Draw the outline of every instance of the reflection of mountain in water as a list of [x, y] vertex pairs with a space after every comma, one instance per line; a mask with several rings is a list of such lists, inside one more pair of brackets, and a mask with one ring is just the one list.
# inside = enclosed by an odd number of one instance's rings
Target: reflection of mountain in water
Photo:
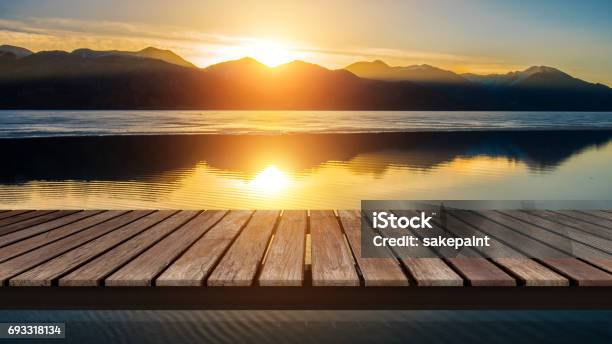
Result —
[[587, 148], [609, 142], [612, 138], [612, 130], [573, 130], [569, 131], [517, 131], [401, 133], [271, 135], [267, 136], [197, 135], [79, 137], [59, 138], [13, 139], [0, 139], [0, 149], [3, 153], [3, 167], [0, 171], [0, 182], [6, 184], [22, 183], [34, 180], [103, 180], [110, 181], [133, 180], [146, 180], [164, 175], [171, 179], [175, 174], [166, 172], [192, 168], [198, 163], [204, 162], [212, 168], [251, 176], [266, 166], [274, 164], [288, 171], [303, 172], [329, 161], [348, 162], [352, 170], [361, 173], [382, 173], [390, 166], [403, 166], [415, 169], [428, 170], [459, 157], [483, 156], [500, 157], [522, 162], [534, 170], [553, 169], [573, 155]]

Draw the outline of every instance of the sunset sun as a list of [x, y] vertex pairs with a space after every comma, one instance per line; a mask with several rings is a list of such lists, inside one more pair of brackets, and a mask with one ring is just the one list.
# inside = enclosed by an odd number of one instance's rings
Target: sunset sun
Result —
[[297, 58], [296, 55], [282, 43], [274, 41], [257, 40], [245, 47], [247, 56], [251, 57], [270, 67], [275, 67], [282, 64], [287, 63]]

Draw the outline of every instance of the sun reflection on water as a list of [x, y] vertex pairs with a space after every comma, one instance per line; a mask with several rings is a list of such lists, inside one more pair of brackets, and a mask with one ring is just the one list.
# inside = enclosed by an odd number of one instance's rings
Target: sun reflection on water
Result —
[[191, 167], [154, 173], [139, 178], [96, 180], [33, 180], [22, 183], [0, 184], [0, 209], [193, 209], [340, 209], [359, 208], [362, 199], [608, 199], [612, 188], [609, 172], [612, 167], [612, 142], [600, 147], [588, 149], [567, 159], [552, 168], [542, 168], [536, 164], [529, 165], [528, 160], [486, 155], [438, 156], [411, 152], [383, 151], [364, 153], [342, 160], [329, 160], [308, 168], [295, 168], [285, 158], [262, 158], [242, 169], [221, 169], [203, 161]]
[[282, 191], [288, 187], [290, 183], [290, 179], [286, 173], [278, 169], [275, 165], [271, 165], [260, 171], [248, 184], [248, 186], [262, 193], [267, 194], [276, 194]]

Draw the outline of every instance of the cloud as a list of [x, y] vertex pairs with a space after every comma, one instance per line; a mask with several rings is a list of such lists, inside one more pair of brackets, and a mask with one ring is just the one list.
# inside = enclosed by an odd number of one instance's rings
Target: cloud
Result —
[[[33, 17], [18, 19], [0, 19], [0, 42], [21, 46], [35, 51], [46, 50], [72, 50], [84, 47], [103, 50], [117, 49], [122, 50], [138, 50], [151, 46], [172, 50], [198, 65], [203, 66], [229, 59], [244, 57], [238, 55], [247, 53], [244, 48], [252, 45], [262, 39], [254, 37], [233, 36], [189, 30], [181, 27], [126, 23], [109, 21], [90, 21], [61, 18], [42, 18]], [[391, 64], [399, 65], [427, 63], [459, 71], [482, 71], [495, 72], [503, 69], [504, 64], [496, 63], [485, 58], [433, 52], [372, 47], [354, 47], [343, 49], [330, 49], [292, 42], [290, 48], [296, 58], [303, 59], [332, 68], [340, 68], [358, 60], [382, 59]]]

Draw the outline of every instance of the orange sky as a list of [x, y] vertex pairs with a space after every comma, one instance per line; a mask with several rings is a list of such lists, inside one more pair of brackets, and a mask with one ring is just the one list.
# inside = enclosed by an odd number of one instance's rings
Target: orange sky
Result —
[[505, 1], [458, 1], [382, 0], [377, 2], [353, 1], [288, 1], [272, 0], [264, 2], [246, 0], [204, 1], [188, 0], [175, 4], [160, 0], [105, 0], [82, 0], [78, 2], [63, 0], [22, 0], [13, 2], [0, 2], [0, 43], [23, 46], [32, 50], [70, 50], [78, 48], [138, 50], [148, 46], [170, 49], [198, 65], [203, 66], [229, 59], [251, 56], [271, 65], [301, 59], [331, 68], [341, 68], [355, 61], [381, 59], [392, 65], [405, 65], [426, 63], [458, 72], [492, 73], [523, 69], [532, 65], [550, 65], [590, 81], [612, 84], [612, 24], [606, 14], [611, 13], [612, 2], [594, 0], [577, 2], [543, 0], [528, 4]]

